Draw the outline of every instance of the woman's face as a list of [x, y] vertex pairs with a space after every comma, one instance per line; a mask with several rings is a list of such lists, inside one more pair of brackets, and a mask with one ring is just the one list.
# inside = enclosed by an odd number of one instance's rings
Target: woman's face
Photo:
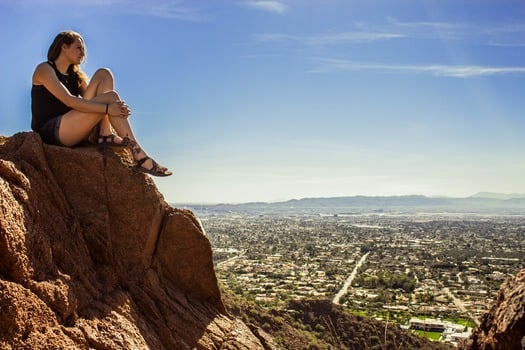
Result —
[[63, 52], [71, 63], [72, 64], [77, 64], [75, 65], [81, 64], [85, 56], [84, 45], [82, 40], [78, 38], [72, 43], [73, 44], [63, 46]]

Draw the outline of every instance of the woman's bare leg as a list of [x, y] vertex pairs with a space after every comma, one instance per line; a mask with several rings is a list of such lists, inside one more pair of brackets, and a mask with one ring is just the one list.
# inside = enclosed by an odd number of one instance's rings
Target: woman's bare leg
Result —
[[[93, 128], [105, 118], [108, 118], [102, 113], [87, 113], [74, 110], [71, 110], [62, 116], [59, 129], [59, 138], [61, 143], [66, 146], [73, 146], [84, 140], [89, 135]], [[93, 101], [104, 103], [109, 103], [118, 99], [118, 95], [113, 91], [102, 94], [91, 99]]]
[[[104, 114], [90, 113], [85, 113], [73, 110], [63, 115], [59, 131], [59, 137], [61, 142], [68, 147], [76, 144], [83, 140], [98, 123], [100, 127], [100, 135], [106, 136], [111, 134], [115, 130], [119, 138], [115, 140], [117, 143], [122, 141], [122, 137], [126, 137], [133, 141], [133, 156], [136, 161], [148, 156], [139, 143], [134, 134], [128, 119], [127, 118], [113, 117]], [[83, 96], [86, 99], [103, 103], [111, 103], [120, 100], [118, 93], [114, 91], [114, 79], [113, 75], [109, 69], [103, 68], [98, 70], [93, 76]], [[140, 165], [146, 169], [152, 169], [154, 165], [153, 159], [148, 159]], [[159, 167], [161, 171], [167, 168]]]
[[[105, 94], [108, 98], [99, 99], [100, 102], [111, 103], [117, 100], [121, 100], [116, 91], [114, 95], [107, 95], [108, 92], [114, 92], [114, 77], [111, 71], [106, 68], [101, 68], [96, 71], [86, 89], [83, 96], [85, 99], [92, 100], [97, 97]], [[109, 116], [105, 115], [99, 123], [99, 135], [106, 136], [112, 134], [113, 132]], [[117, 142], [121, 142], [120, 138]]]
[[[136, 161], [148, 156], [139, 143], [134, 134], [128, 119], [110, 117], [106, 116], [100, 121], [100, 135], [108, 135], [112, 133], [112, 129], [114, 129], [120, 137], [127, 137], [134, 142], [133, 151], [133, 156]], [[114, 90], [114, 77], [111, 71], [105, 68], [100, 68], [93, 76], [84, 94], [85, 98], [91, 99]], [[147, 169], [151, 169], [154, 164], [152, 159], [147, 159], [141, 166]], [[115, 99], [106, 102], [112, 102], [120, 99], [117, 94]]]
[[58, 136], [61, 143], [66, 146], [73, 146], [84, 140], [90, 133], [95, 126], [99, 123], [103, 116], [102, 114], [98, 114], [84, 113], [72, 110], [62, 116], [58, 133]]
[[[61, 143], [66, 146], [73, 146], [84, 140], [94, 127], [108, 116], [101, 113], [88, 113], [71, 110], [62, 116], [59, 131], [59, 138]], [[136, 161], [140, 160], [148, 156], [136, 140], [128, 120], [126, 118], [114, 117], [109, 117], [110, 124], [116, 131], [119, 135], [128, 137], [132, 142], [133, 156]], [[107, 101], [109, 95], [114, 95], [114, 92], [110, 92], [95, 97], [91, 100], [103, 102]], [[146, 169], [151, 169], [155, 166], [152, 159], [148, 157], [140, 166]], [[161, 173], [167, 169], [159, 166]]]
[[[119, 96], [114, 90], [114, 77], [111, 71], [106, 68], [101, 68], [96, 71], [84, 93], [84, 99], [94, 100], [96, 99], [101, 102], [110, 103], [121, 99]], [[100, 122], [100, 135], [109, 135], [114, 128], [120, 137], [127, 137], [138, 144], [138, 143], [128, 120], [121, 118], [110, 118], [109, 116], [105, 115]], [[100, 98], [101, 95], [108, 97], [106, 98]], [[114, 94], [110, 94], [111, 91]]]
[[[155, 163], [142, 148], [135, 137], [128, 119], [116, 117], [110, 117], [110, 121], [112, 126], [116, 130], [119, 135], [127, 137], [132, 141], [132, 153], [133, 157], [137, 162], [145, 158], [147, 159], [145, 161], [141, 162], [139, 166], [149, 170], [153, 169], [155, 167]], [[160, 172], [169, 172], [167, 168], [164, 167], [157, 164], [157, 167]]]

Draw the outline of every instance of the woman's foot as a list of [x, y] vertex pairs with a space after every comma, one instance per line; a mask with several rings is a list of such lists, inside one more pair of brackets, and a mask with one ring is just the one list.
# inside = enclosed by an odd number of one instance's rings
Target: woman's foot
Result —
[[[135, 166], [137, 170], [154, 176], [164, 177], [172, 175], [172, 172], [167, 169], [167, 168], [160, 165], [154, 160], [148, 156], [145, 156], [137, 161]], [[149, 167], [145, 166], [146, 162], [151, 164], [151, 167]]]
[[167, 169], [167, 168], [160, 165], [154, 160], [150, 157], [132, 140], [132, 150], [133, 156], [135, 160], [135, 169], [142, 172], [155, 176], [163, 177], [172, 175], [172, 172]]

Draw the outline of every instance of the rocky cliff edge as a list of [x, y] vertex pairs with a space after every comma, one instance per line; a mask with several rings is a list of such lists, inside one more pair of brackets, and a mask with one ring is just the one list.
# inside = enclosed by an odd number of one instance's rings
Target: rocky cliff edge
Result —
[[132, 170], [128, 151], [101, 151], [92, 146], [69, 148], [45, 145], [35, 133], [28, 132], [0, 138], [0, 349], [260, 349], [271, 348], [271, 339], [257, 338], [244, 323], [227, 315], [223, 306], [213, 267], [211, 246], [198, 219], [189, 211], [172, 208], [165, 202], [150, 177]]
[[525, 350], [525, 269], [522, 269], [517, 275], [505, 281], [501, 286], [499, 290], [498, 295], [490, 310], [482, 316], [481, 323], [479, 327], [474, 331], [470, 338], [463, 342], [458, 348], [460, 350]]

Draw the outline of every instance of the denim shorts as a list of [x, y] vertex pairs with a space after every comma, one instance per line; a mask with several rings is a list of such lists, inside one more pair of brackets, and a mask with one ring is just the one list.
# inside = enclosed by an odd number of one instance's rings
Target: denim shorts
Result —
[[59, 129], [61, 121], [62, 115], [60, 115], [51, 119], [38, 130], [38, 132], [41, 137], [43, 142], [47, 144], [57, 145], [62, 146], [59, 137]]

